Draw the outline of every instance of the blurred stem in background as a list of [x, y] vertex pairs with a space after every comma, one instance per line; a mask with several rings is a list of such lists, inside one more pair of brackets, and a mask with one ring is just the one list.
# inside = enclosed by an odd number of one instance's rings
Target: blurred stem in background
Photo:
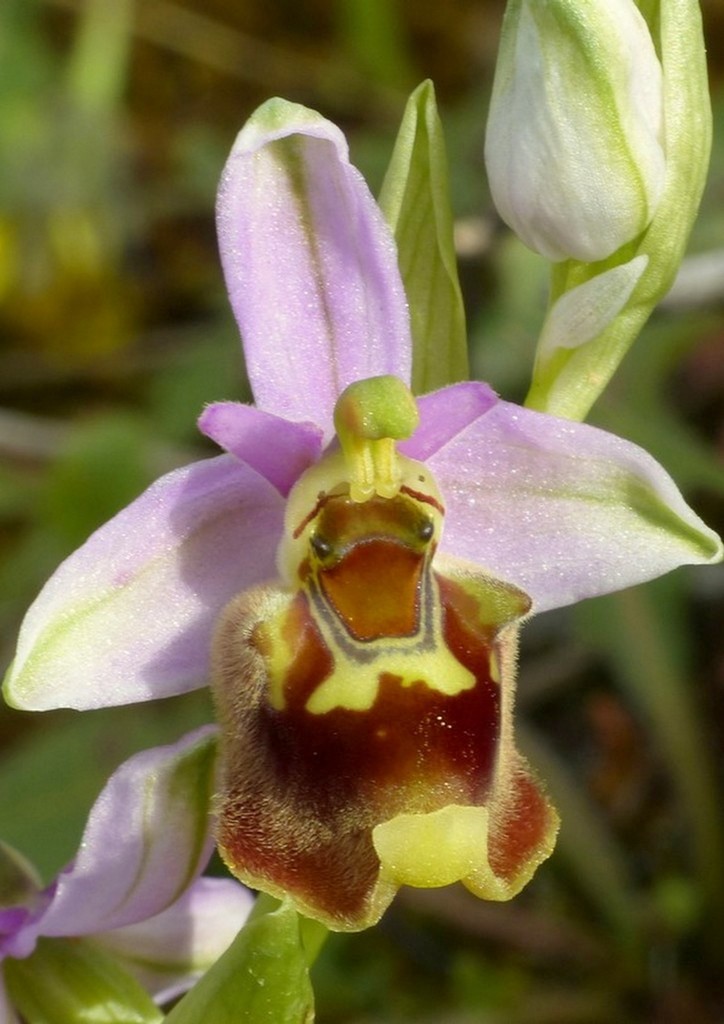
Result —
[[401, 10], [397, 3], [386, 0], [339, 0], [336, 7], [340, 44], [362, 74], [367, 76], [379, 86], [393, 88], [407, 94], [417, 83], [417, 76], [402, 21]]
[[112, 120], [123, 96], [127, 82], [134, 6], [133, 0], [88, 0], [80, 10], [75, 43], [65, 70], [66, 91], [70, 106], [80, 114], [88, 117], [90, 126], [100, 128]]
[[[89, 0], [79, 11], [68, 56], [64, 63], [49, 49], [38, 27], [39, 8], [12, 0], [0, 11], [0, 26], [10, 58], [0, 79], [0, 157], [4, 166], [2, 193], [2, 233], [8, 240], [4, 281], [5, 314], [12, 328], [26, 334], [35, 346], [55, 353], [64, 360], [115, 350], [126, 341], [130, 316], [130, 290], [120, 268], [131, 227], [125, 213], [122, 106], [128, 75], [133, 3], [129, 0]], [[34, 81], [12, 54], [19, 41], [23, 61], [42, 72], [42, 82]], [[62, 335], [55, 325], [64, 324]]]
[[574, 611], [583, 638], [604, 653], [620, 683], [649, 722], [657, 756], [675, 788], [686, 834], [690, 835], [694, 875], [693, 895], [703, 919], [720, 933], [724, 896], [724, 843], [722, 810], [715, 769], [711, 756], [712, 745], [699, 694], [685, 577], [674, 574], [652, 583], [601, 599], [600, 605], [583, 603]]

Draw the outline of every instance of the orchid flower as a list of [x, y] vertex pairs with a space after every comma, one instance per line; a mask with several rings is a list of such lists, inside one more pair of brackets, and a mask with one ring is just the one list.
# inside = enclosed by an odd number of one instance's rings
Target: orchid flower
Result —
[[76, 858], [43, 889], [31, 867], [9, 847], [0, 847], [0, 1024], [15, 1024], [21, 1019], [50, 1019], [60, 1022], [95, 1018], [100, 1006], [107, 1015], [115, 1005], [138, 1021], [161, 1021], [161, 1016], [151, 997], [159, 1004], [185, 991], [228, 947], [252, 908], [253, 896], [233, 879], [199, 878], [212, 850], [208, 804], [213, 778], [215, 755], [215, 729], [205, 726], [172, 745], [147, 751], [130, 758], [111, 776], [91, 810]]
[[719, 561], [722, 543], [688, 507], [664, 469], [638, 447], [602, 431], [502, 401], [484, 382], [459, 382], [414, 399], [408, 387], [415, 354], [394, 239], [335, 126], [306, 108], [275, 99], [261, 107], [239, 134], [223, 175], [218, 204], [220, 249], [231, 303], [240, 327], [255, 405], [219, 402], [204, 409], [199, 426], [225, 453], [166, 475], [92, 537], [58, 569], [26, 616], [6, 686], [7, 700], [22, 708], [95, 707], [163, 697], [212, 682], [222, 730], [218, 842], [232, 873], [336, 929], [359, 929], [377, 920], [401, 884], [437, 887], [459, 879], [482, 898], [507, 899], [521, 888], [552, 849], [558, 819], [540, 785], [514, 746], [512, 719], [517, 628], [526, 616], [648, 580], [681, 565]]

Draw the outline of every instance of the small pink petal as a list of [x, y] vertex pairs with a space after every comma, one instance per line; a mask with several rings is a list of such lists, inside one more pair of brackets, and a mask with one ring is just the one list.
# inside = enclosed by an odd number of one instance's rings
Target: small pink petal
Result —
[[499, 398], [487, 384], [479, 382], [462, 382], [417, 398], [420, 415], [420, 423], [412, 438], [400, 445], [400, 449], [409, 456], [421, 461], [425, 461], [454, 439], [472, 423], [499, 403]]
[[224, 953], [244, 924], [254, 904], [254, 897], [250, 891], [231, 879], [209, 878], [200, 878], [170, 907], [150, 919], [107, 932], [96, 937], [95, 941], [122, 959], [125, 966], [161, 1004], [182, 994]]
[[312, 423], [294, 423], [248, 405], [234, 402], [219, 402], [206, 406], [198, 421], [199, 430], [223, 448], [253, 468], [268, 480], [285, 496], [305, 469], [319, 458], [322, 441], [322, 430]]

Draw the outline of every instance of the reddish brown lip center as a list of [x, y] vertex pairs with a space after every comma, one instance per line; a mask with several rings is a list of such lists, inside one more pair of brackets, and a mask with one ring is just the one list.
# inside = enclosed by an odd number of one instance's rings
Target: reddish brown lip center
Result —
[[386, 538], [374, 538], [355, 544], [332, 568], [320, 570], [319, 581], [325, 597], [352, 637], [360, 641], [369, 641], [384, 637], [404, 637], [413, 635], [419, 629], [421, 577], [424, 560], [424, 555], [411, 549], [403, 543]]

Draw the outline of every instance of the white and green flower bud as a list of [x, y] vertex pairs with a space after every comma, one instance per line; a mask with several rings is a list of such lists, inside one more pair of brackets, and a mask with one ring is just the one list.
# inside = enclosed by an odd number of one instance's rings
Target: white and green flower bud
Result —
[[492, 196], [501, 216], [528, 246], [555, 262], [571, 258], [586, 262], [602, 261], [641, 233], [649, 225], [663, 192], [666, 170], [662, 70], [648, 26], [632, 0], [510, 0], [504, 21], [486, 135], [485, 156]]

